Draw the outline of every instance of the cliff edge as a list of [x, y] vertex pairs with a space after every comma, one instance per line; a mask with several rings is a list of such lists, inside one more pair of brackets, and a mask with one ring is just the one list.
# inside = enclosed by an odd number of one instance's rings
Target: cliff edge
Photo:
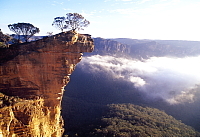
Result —
[[0, 137], [60, 137], [63, 133], [63, 121], [60, 114], [61, 104], [64, 88], [70, 80], [70, 75], [74, 70], [77, 63], [80, 62], [82, 56], [82, 52], [92, 52], [94, 48], [93, 40], [90, 35], [84, 34], [78, 34], [72, 31], [68, 31], [52, 36], [41, 39], [36, 41], [14, 45], [12, 45], [8, 48], [0, 49]]

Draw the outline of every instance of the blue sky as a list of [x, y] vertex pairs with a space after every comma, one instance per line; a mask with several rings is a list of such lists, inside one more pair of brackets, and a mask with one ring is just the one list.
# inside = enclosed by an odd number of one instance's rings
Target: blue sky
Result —
[[47, 32], [59, 33], [60, 31], [55, 28], [51, 25], [55, 17], [64, 16], [68, 13], [78, 13], [82, 14], [85, 18], [91, 22], [89, 26], [79, 33], [86, 33], [90, 34], [94, 37], [111, 38], [122, 38], [145, 39], [182, 40], [195, 40], [200, 41], [200, 0], [0, 0], [0, 16], [1, 18], [0, 23], [0, 27], [4, 33], [12, 34], [12, 32], [8, 29], [7, 25], [20, 22], [30, 23], [35, 26], [40, 28], [40, 33], [36, 35], [47, 35]]

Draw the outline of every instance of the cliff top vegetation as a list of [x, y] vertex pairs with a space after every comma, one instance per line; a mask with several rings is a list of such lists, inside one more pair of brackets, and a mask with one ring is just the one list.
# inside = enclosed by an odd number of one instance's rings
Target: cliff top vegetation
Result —
[[87, 27], [90, 23], [89, 21], [84, 18], [81, 14], [75, 13], [67, 13], [65, 18], [64, 16], [62, 17], [58, 17], [54, 18], [54, 22], [53, 22], [52, 26], [54, 26], [59, 29], [63, 32], [64, 29], [76, 31], [74, 30], [83, 30], [83, 27]]

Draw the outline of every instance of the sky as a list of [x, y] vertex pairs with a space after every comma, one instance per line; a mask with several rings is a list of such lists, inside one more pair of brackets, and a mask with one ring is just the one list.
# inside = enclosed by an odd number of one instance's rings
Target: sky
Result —
[[89, 27], [84, 28], [84, 31], [80, 31], [79, 33], [89, 34], [93, 37], [112, 38], [122, 38], [145, 39], [175, 40], [191, 40], [200, 41], [200, 0], [33, 0], [0, 0], [0, 18], [1, 16], [0, 24], [0, 28], [4, 33], [13, 34], [8, 28], [7, 25], [22, 22], [26, 23], [30, 23], [39, 28], [40, 32], [37, 36], [42, 36], [47, 35], [47, 32], [53, 32], [54, 35], [61, 32], [57, 29], [52, 25], [55, 17], [59, 17], [66, 16], [67, 13], [78, 13], [84, 16], [90, 23]]

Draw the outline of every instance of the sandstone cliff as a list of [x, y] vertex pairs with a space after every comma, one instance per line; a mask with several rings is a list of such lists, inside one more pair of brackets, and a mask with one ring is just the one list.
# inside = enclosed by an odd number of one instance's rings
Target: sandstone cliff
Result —
[[63, 130], [63, 121], [60, 115], [62, 97], [64, 88], [69, 81], [71, 74], [75, 68], [76, 64], [81, 60], [82, 52], [92, 52], [94, 48], [93, 40], [89, 35], [77, 34], [71, 31], [65, 32], [49, 37], [46, 37], [40, 40], [16, 45], [11, 45], [10, 48], [0, 49], [0, 137], [58, 137], [62, 136]]
[[129, 46], [125, 44], [123, 44], [119, 42], [115, 41], [111, 39], [95, 38], [94, 37], [95, 48], [94, 52], [92, 54], [108, 55], [115, 55], [119, 56], [129, 54], [130, 52], [130, 46]]

